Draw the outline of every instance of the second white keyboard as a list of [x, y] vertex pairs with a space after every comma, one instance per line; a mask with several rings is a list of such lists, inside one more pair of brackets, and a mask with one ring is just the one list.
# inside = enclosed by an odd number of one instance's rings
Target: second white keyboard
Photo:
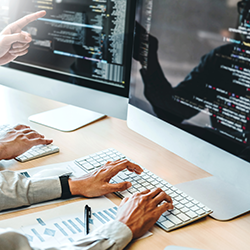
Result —
[[[117, 183], [125, 181], [128, 181], [132, 183], [132, 187], [125, 191], [115, 193], [122, 198], [131, 196], [135, 193], [148, 189], [160, 188], [168, 194], [173, 199], [173, 204], [175, 208], [164, 213], [159, 219], [156, 224], [160, 226], [163, 230], [170, 231], [180, 227], [197, 220], [212, 213], [212, 210], [207, 207], [172, 185], [158, 176], [146, 169], [141, 166], [144, 171], [140, 176], [127, 170], [123, 170], [110, 180], [111, 183]], [[113, 161], [121, 159], [127, 159], [134, 162], [121, 153], [114, 149], [111, 148], [106, 150], [80, 158], [74, 161], [80, 167], [87, 172], [90, 172], [102, 166], [108, 161]]]

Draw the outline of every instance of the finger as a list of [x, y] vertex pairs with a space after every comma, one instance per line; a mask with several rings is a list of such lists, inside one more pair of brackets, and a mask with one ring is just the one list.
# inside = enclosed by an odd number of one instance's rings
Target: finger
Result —
[[150, 189], [147, 189], [143, 191], [138, 193], [138, 194], [143, 195], [147, 194], [152, 191], [148, 190]]
[[44, 139], [45, 137], [45, 136], [38, 133], [38, 132], [31, 130], [33, 131], [28, 132], [30, 133], [25, 133], [24, 131], [25, 136], [29, 139], [37, 139], [41, 138]]
[[35, 20], [44, 16], [45, 16], [46, 12], [47, 11], [41, 10], [43, 11], [38, 11], [38, 12], [27, 15], [13, 23], [9, 25], [9, 28], [14, 32], [16, 31], [14, 30], [21, 29], [31, 22], [35, 21]]
[[129, 197], [124, 197], [126, 198], [123, 198], [119, 206], [119, 207], [124, 205], [129, 199]]
[[156, 210], [158, 213], [159, 211], [159, 216], [168, 210], [175, 208], [174, 207], [172, 204], [168, 203], [163, 203], [157, 207]]
[[10, 53], [10, 55], [17, 57], [23, 56], [27, 54], [28, 52], [28, 50], [25, 50], [25, 51], [17, 53]]
[[31, 36], [29, 35], [28, 35], [21, 33], [13, 33], [15, 34], [5, 35], [4, 36], [2, 40], [2, 43], [6, 45], [10, 45], [17, 42], [23, 43], [27, 43], [26, 44], [31, 42], [32, 40]]
[[113, 192], [123, 191], [131, 187], [133, 185], [129, 182], [122, 182], [120, 183], [114, 184], [110, 184], [109, 182], [108, 186], [107, 184], [108, 190], [110, 193]]
[[9, 53], [14, 54], [18, 54], [23, 52], [27, 50], [28, 49], [30, 45], [29, 44], [25, 44], [25, 45], [22, 46], [24, 47], [21, 47], [13, 49], [13, 47], [10, 51], [9, 49]]
[[166, 201], [172, 204], [173, 202], [170, 196], [168, 195], [163, 191], [161, 192], [157, 195], [154, 197], [154, 201], [156, 205], [160, 204], [161, 202]]
[[114, 176], [119, 172], [127, 168], [128, 170], [133, 171], [140, 174], [140, 173], [144, 171], [143, 170], [141, 167], [136, 164], [132, 163], [126, 159], [122, 160], [115, 162], [115, 166], [111, 166], [111, 172], [112, 176]]
[[12, 48], [10, 49], [16, 49], [23, 48], [21, 47], [28, 45], [25, 43], [26, 44], [17, 42], [12, 44]]
[[34, 144], [32, 145], [41, 145], [39, 144], [45, 145], [46, 144], [47, 145], [52, 143], [53, 141], [53, 139], [49, 139], [39, 138], [34, 138], [29, 140]]
[[27, 134], [32, 132], [33, 132], [33, 133], [37, 131], [35, 131], [29, 127], [22, 127], [24, 128], [19, 127], [21, 128], [16, 129], [18, 128], [14, 128], [19, 132], [20, 132], [24, 134]]
[[21, 124], [19, 124], [13, 127], [15, 130], [20, 130], [28, 128], [31, 128], [29, 126]]
[[23, 43], [15, 42], [17, 43], [13, 43], [12, 46], [11, 50], [14, 49], [20, 49], [24, 47], [25, 46], [27, 46], [27, 43]]
[[[148, 194], [148, 197], [152, 199], [158, 195], [162, 192], [163, 192], [162, 189], [158, 188], [157, 188], [153, 190]], [[172, 203], [172, 200], [170, 196], [167, 196], [168, 202]]]

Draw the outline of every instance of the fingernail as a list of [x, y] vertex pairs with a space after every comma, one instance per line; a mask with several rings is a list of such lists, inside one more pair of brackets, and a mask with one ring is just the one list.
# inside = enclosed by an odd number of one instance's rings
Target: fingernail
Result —
[[131, 183], [127, 183], [127, 188], [129, 188], [133, 185]]

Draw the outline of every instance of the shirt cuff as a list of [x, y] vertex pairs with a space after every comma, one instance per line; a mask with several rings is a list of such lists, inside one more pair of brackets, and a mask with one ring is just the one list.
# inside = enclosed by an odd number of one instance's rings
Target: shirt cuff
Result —
[[99, 235], [103, 237], [114, 241], [117, 248], [115, 249], [124, 249], [127, 245], [133, 239], [133, 235], [131, 230], [130, 230], [128, 226], [121, 222], [116, 220], [110, 222], [105, 224], [97, 229], [91, 233], [89, 234]]
[[42, 179], [31, 179], [31, 183], [30, 183], [28, 195], [30, 203], [31, 204], [42, 202], [54, 199], [60, 198], [61, 196], [62, 190], [60, 181], [58, 177], [48, 177], [50, 178]]

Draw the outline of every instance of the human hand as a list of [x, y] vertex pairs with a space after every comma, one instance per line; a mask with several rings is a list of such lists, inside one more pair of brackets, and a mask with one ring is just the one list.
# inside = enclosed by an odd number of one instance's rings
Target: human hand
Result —
[[159, 62], [158, 61], [158, 57], [157, 53], [158, 49], [158, 39], [151, 34], [149, 34], [145, 28], [140, 24], [137, 22], [135, 22], [135, 34], [133, 46], [133, 58], [140, 63], [142, 67], [147, 73], [147, 74], [151, 74], [157, 69], [156, 65], [158, 66]]
[[32, 40], [31, 35], [26, 32], [22, 31], [22, 27], [23, 28], [28, 24], [33, 21], [44, 16], [47, 13], [44, 11], [41, 11], [27, 15], [24, 17], [8, 25], [0, 34], [0, 65], [2, 65], [12, 61], [19, 56], [25, 55], [28, 51], [29, 44]]
[[0, 160], [4, 159], [7, 160], [12, 159], [20, 155], [32, 147], [36, 145], [43, 144], [48, 144], [52, 143], [53, 140], [49, 139], [45, 139], [44, 136], [35, 131], [28, 126], [24, 125], [18, 125], [13, 128], [6, 131], [6, 134], [1, 137], [0, 140]]
[[156, 222], [160, 218], [161, 214], [170, 209], [173, 209], [172, 200], [170, 196], [169, 196], [163, 191], [159, 188], [152, 191], [146, 190], [140, 193], [135, 194], [129, 198], [124, 198], [121, 203], [118, 210], [117, 214], [116, 219], [125, 224], [130, 228], [133, 234], [133, 238], [138, 238], [145, 234]]
[[132, 172], [139, 174], [143, 171], [139, 166], [125, 159], [123, 160], [119, 160], [112, 162], [108, 162], [103, 166], [98, 169], [83, 176], [79, 178], [70, 178], [68, 179], [70, 190], [72, 195], [81, 195], [87, 197], [95, 197], [104, 195], [109, 193], [126, 190], [127, 188], [131, 187], [131, 182], [123, 182], [115, 184], [108, 183], [112, 178], [119, 172], [125, 169], [127, 169]]

